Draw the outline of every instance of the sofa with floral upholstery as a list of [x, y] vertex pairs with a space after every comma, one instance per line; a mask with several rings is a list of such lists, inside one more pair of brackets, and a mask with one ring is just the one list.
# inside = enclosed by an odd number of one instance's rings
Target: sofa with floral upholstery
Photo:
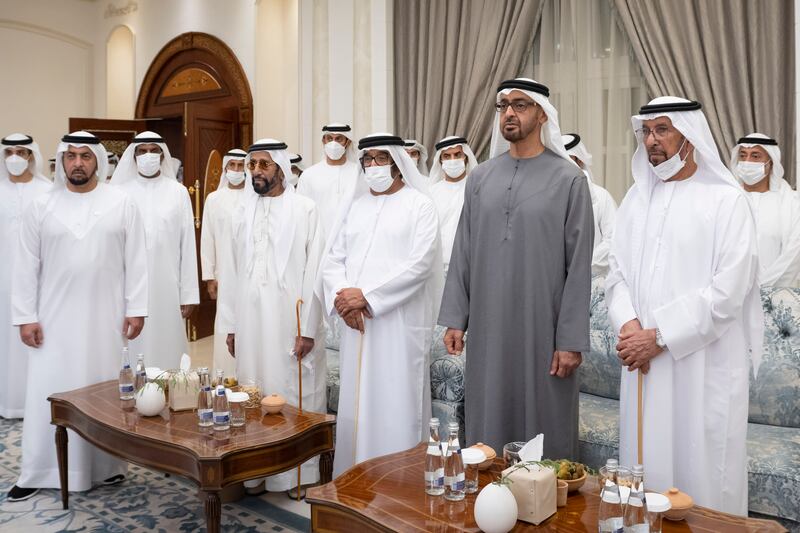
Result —
[[[766, 288], [761, 291], [765, 318], [764, 356], [756, 380], [751, 373], [748, 433], [747, 438], [749, 478], [749, 512], [779, 518], [792, 530], [800, 530], [800, 290], [787, 288]], [[604, 298], [603, 279], [593, 279], [590, 320], [591, 353], [585, 357], [580, 372], [581, 383], [579, 429], [580, 460], [595, 469], [605, 463], [606, 458], [617, 456], [619, 439], [619, 382], [621, 367], [615, 350], [616, 336], [609, 326]]]
[[[765, 351], [757, 381], [751, 377], [748, 437], [749, 471], [749, 509], [752, 513], [781, 518], [790, 529], [800, 531], [800, 290], [783, 288], [762, 290], [762, 299], [765, 312]], [[616, 338], [608, 323], [602, 278], [594, 278], [592, 284], [590, 321], [591, 353], [585, 356], [580, 371], [579, 460], [596, 469], [608, 458], [618, 456], [619, 430], [619, 386], [621, 367], [615, 350]], [[432, 402], [433, 414], [444, 423], [456, 419], [463, 431], [464, 411], [464, 367], [466, 356], [454, 357], [447, 355], [442, 342], [444, 328], [436, 326], [434, 333], [430, 361]], [[338, 334], [333, 330], [327, 337], [328, 359], [328, 407], [331, 412], [336, 412], [339, 387], [338, 354]]]

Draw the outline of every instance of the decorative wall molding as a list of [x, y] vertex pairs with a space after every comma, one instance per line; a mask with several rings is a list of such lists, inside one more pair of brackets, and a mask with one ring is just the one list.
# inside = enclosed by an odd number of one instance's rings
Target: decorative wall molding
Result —
[[138, 3], [134, 0], [129, 0], [127, 4], [121, 7], [116, 7], [113, 3], [109, 3], [106, 8], [104, 12], [104, 18], [106, 19], [114, 17], [124, 16], [134, 12], [138, 10]]

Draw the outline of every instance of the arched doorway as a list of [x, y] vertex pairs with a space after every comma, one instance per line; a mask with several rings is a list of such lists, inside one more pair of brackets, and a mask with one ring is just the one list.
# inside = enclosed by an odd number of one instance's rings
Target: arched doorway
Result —
[[[249, 83], [242, 67], [234, 53], [224, 42], [207, 33], [188, 32], [175, 37], [162, 48], [150, 64], [137, 96], [134, 120], [70, 118], [70, 131], [87, 130], [100, 137], [107, 149], [119, 155], [137, 133], [148, 130], [156, 131], [165, 138], [173, 157], [182, 160], [183, 181], [192, 199], [198, 249], [198, 263], [203, 206], [206, 195], [215, 189], [221, 173], [219, 156], [232, 148], [249, 146], [252, 142], [253, 105]], [[216, 303], [209, 299], [205, 284], [200, 282], [200, 307], [187, 322], [187, 335], [192, 341], [212, 334]]]
[[[199, 248], [203, 206], [206, 196], [215, 188], [220, 176], [220, 166], [208, 165], [210, 160], [219, 161], [219, 156], [232, 148], [248, 146], [252, 141], [253, 102], [248, 80], [236, 56], [226, 44], [214, 36], [204, 33], [190, 32], [179, 35], [167, 43], [153, 60], [145, 76], [137, 99], [135, 115], [137, 119], [146, 119], [152, 129], [164, 136], [173, 153], [183, 164], [183, 182], [192, 198], [199, 258]], [[215, 306], [201, 281], [200, 286], [201, 306], [187, 322], [187, 335], [193, 340], [213, 334]]]

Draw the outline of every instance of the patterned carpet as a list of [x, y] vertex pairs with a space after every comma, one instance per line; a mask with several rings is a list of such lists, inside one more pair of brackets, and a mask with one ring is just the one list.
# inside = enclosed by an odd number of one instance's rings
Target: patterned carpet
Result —
[[[173, 476], [168, 478], [157, 472], [131, 465], [125, 483], [110, 487], [99, 487], [84, 493], [70, 493], [70, 510], [62, 511], [59, 490], [44, 490], [30, 500], [14, 503], [6, 501], [6, 494], [18, 477], [21, 448], [22, 420], [0, 419], [0, 529], [3, 533], [20, 532], [113, 532], [152, 531], [168, 533], [205, 531], [205, 519], [202, 503], [196, 498], [197, 487], [188, 480]], [[258, 497], [247, 497], [235, 503], [222, 505], [222, 530], [226, 532], [294, 532], [310, 530], [310, 521], [306, 518], [282, 509]]]

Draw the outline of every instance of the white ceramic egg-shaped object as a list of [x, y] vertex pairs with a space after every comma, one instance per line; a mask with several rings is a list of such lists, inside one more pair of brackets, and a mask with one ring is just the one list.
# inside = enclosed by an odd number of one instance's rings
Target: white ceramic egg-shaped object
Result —
[[156, 416], [163, 410], [166, 404], [165, 396], [163, 391], [156, 383], [146, 383], [136, 394], [136, 407], [138, 412], [143, 416]]
[[514, 527], [517, 521], [518, 509], [514, 496], [507, 486], [490, 483], [483, 488], [477, 497], [474, 508], [474, 515], [477, 525], [486, 533], [506, 533]]

